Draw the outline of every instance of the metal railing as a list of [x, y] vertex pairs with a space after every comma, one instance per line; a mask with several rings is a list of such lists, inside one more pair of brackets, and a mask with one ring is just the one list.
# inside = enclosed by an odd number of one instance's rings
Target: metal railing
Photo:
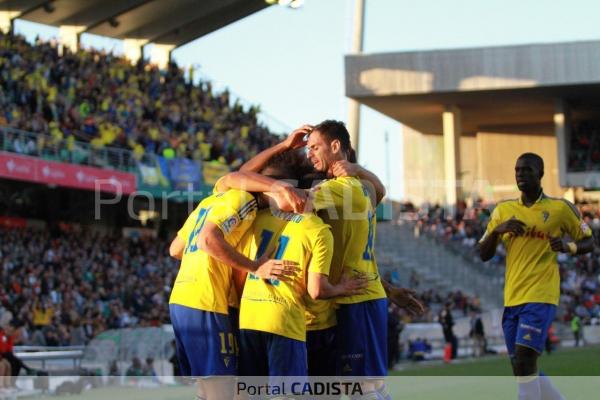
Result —
[[81, 363], [84, 353], [85, 346], [14, 346], [14, 352], [17, 357], [29, 365], [32, 362], [41, 367], [42, 371], [47, 369], [47, 362], [59, 360], [71, 360], [73, 364], [73, 369], [78, 369]]
[[[89, 143], [75, 140], [58, 139], [48, 135], [20, 130], [0, 125], [0, 151], [8, 152], [41, 158], [46, 160], [120, 170], [131, 172], [135, 170], [135, 159], [131, 150], [111, 147], [96, 148]], [[155, 156], [147, 153], [143, 158], [149, 163], [153, 163]]]

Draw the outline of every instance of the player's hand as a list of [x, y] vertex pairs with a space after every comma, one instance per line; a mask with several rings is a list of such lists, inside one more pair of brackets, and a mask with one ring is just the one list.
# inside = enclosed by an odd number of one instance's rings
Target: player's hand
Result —
[[557, 237], [549, 237], [549, 241], [551, 249], [556, 252], [559, 252], [568, 253], [569, 251], [568, 247], [565, 240], [561, 238]]
[[345, 160], [342, 160], [334, 162], [332, 172], [335, 177], [345, 177], [350, 176], [354, 177], [358, 176], [358, 174], [360, 167], [358, 164], [355, 164]]
[[313, 130], [313, 126], [306, 124], [295, 130], [284, 140], [284, 144], [287, 149], [296, 149], [301, 148], [306, 146], [306, 142], [305, 137]]
[[357, 274], [353, 276], [342, 275], [340, 282], [338, 284], [340, 287], [342, 292], [341, 295], [346, 296], [358, 295], [363, 293], [365, 288], [368, 286], [368, 280], [364, 274]]
[[526, 227], [525, 223], [513, 217], [513, 218], [498, 225], [494, 230], [494, 232], [500, 234], [509, 233], [513, 233], [517, 235], [521, 235], [525, 233], [525, 229]]
[[261, 279], [265, 279], [288, 280], [295, 275], [298, 269], [298, 263], [294, 262], [295, 261], [269, 259], [267, 254], [258, 260], [259, 266], [253, 273]]
[[402, 308], [408, 311], [411, 315], [416, 316], [422, 315], [426, 312], [426, 308], [416, 297], [416, 291], [406, 288], [394, 287], [390, 287], [387, 291], [387, 295], [389, 300], [393, 303]]
[[305, 190], [299, 189], [287, 184], [281, 183], [275, 189], [275, 200], [279, 208], [285, 211], [292, 211], [296, 213], [303, 213], [308, 195]]

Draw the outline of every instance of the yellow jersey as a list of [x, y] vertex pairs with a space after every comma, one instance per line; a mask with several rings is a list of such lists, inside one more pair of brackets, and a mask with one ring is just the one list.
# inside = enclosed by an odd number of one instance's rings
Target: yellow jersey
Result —
[[561, 237], [567, 234], [572, 240], [577, 241], [592, 235], [591, 229], [582, 221], [579, 213], [575, 206], [566, 200], [551, 198], [542, 193], [535, 203], [529, 207], [525, 206], [520, 198], [501, 202], [497, 205], [492, 214], [481, 243], [498, 225], [513, 218], [517, 219], [525, 223], [525, 232], [522, 236], [509, 233], [501, 235], [501, 239], [506, 248], [506, 264], [504, 298], [504, 305], [508, 307], [534, 302], [558, 305], [560, 292], [560, 278], [556, 252], [551, 249], [549, 237]]
[[313, 213], [296, 214], [266, 209], [258, 212], [256, 219], [252, 227], [252, 236], [250, 240], [250, 257], [259, 258], [266, 252], [276, 248], [273, 258], [298, 262], [299, 269], [295, 275], [286, 280], [264, 280], [250, 273], [247, 277], [241, 300], [240, 317], [240, 328], [268, 332], [300, 341], [306, 341], [305, 301], [308, 296], [307, 289], [308, 271], [328, 275], [333, 251], [333, 238], [329, 227]]
[[223, 233], [225, 240], [235, 248], [243, 235], [250, 227], [256, 215], [257, 203], [255, 199], [250, 193], [238, 190], [230, 190], [224, 193], [214, 194], [202, 200], [196, 208], [189, 216], [183, 226], [178, 232], [178, 237], [186, 243], [179, 271], [174, 284], [170, 299], [170, 304], [177, 304], [205, 311], [228, 314], [228, 303], [232, 281], [232, 272], [230, 267], [209, 256], [206, 252], [197, 245], [197, 239], [206, 221], [214, 223]]
[[368, 285], [361, 295], [346, 296], [335, 299], [338, 304], [351, 304], [386, 298], [386, 294], [381, 282], [374, 252], [374, 244], [376, 233], [376, 215], [369, 194], [360, 181], [354, 177], [341, 177], [325, 181], [313, 189], [311, 195], [313, 206], [325, 223], [331, 226], [334, 239], [334, 251], [331, 267], [330, 280], [332, 284], [338, 284], [343, 274], [354, 275], [361, 273], [365, 275], [368, 281]]

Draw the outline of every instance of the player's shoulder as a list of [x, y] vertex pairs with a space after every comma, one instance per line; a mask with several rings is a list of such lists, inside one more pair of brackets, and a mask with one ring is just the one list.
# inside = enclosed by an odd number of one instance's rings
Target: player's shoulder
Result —
[[350, 176], [345, 176], [343, 177], [337, 177], [328, 179], [321, 182], [318, 186], [321, 187], [345, 187], [360, 186], [360, 181], [358, 178]]
[[577, 219], [581, 218], [581, 215], [577, 207], [573, 203], [566, 199], [562, 198], [553, 197], [547, 196], [547, 200], [551, 202], [552, 205], [561, 209], [561, 211], [574, 214]]
[[517, 198], [512, 198], [510, 199], [504, 199], [497, 202], [495, 208], [494, 206], [494, 210], [498, 210], [497, 212], [501, 211], [501, 210], [510, 208], [515, 206], [519, 204], [519, 199]]
[[235, 199], [240, 199], [244, 200], [248, 199], [254, 199], [254, 196], [250, 193], [246, 191], [237, 189], [229, 189], [225, 191], [213, 194], [212, 197], [216, 198]]
[[302, 222], [305, 226], [310, 227], [328, 227], [328, 225], [324, 223], [324, 222], [317, 214], [313, 213], [305, 213], [300, 215], [302, 218]]
[[225, 202], [233, 206], [242, 207], [252, 207], [257, 208], [257, 203], [255, 197], [250, 193], [242, 190], [234, 189], [230, 189], [224, 192], [218, 193], [213, 195], [214, 201]]
[[287, 212], [279, 210], [266, 210], [266, 212], [270, 217], [274, 217], [278, 219], [286, 221], [288, 224], [297, 225], [303, 229], [315, 225], [324, 224], [321, 218], [314, 213], [307, 213], [299, 214], [291, 212]]

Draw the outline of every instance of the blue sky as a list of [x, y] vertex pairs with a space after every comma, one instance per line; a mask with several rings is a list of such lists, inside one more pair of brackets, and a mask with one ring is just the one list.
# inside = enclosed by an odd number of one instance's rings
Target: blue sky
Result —
[[[346, 120], [348, 107], [344, 94], [344, 78], [343, 57], [351, 49], [353, 0], [306, 0], [303, 8], [295, 10], [283, 7], [273, 6], [175, 50], [172, 56], [181, 66], [198, 65], [197, 75], [212, 79], [218, 87], [229, 87], [231, 92], [250, 103], [260, 104], [266, 119], [276, 130], [293, 128], [306, 122], [313, 123], [330, 118]], [[600, 13], [600, 2], [589, 0], [554, 1], [546, 0], [431, 0], [424, 2], [401, 0], [366, 0], [365, 42], [364, 51], [368, 53], [398, 51], [600, 39], [597, 17]], [[400, 124], [362, 106], [360, 162], [379, 175], [384, 183], [390, 183], [389, 192], [392, 199], [402, 199], [402, 146]], [[122, 51], [121, 42], [83, 34], [82, 43]], [[37, 31], [44, 37], [57, 35], [57, 29], [41, 29], [36, 25], [18, 22], [15, 29], [32, 36]], [[385, 133], [389, 134], [389, 146], [385, 146]]]

